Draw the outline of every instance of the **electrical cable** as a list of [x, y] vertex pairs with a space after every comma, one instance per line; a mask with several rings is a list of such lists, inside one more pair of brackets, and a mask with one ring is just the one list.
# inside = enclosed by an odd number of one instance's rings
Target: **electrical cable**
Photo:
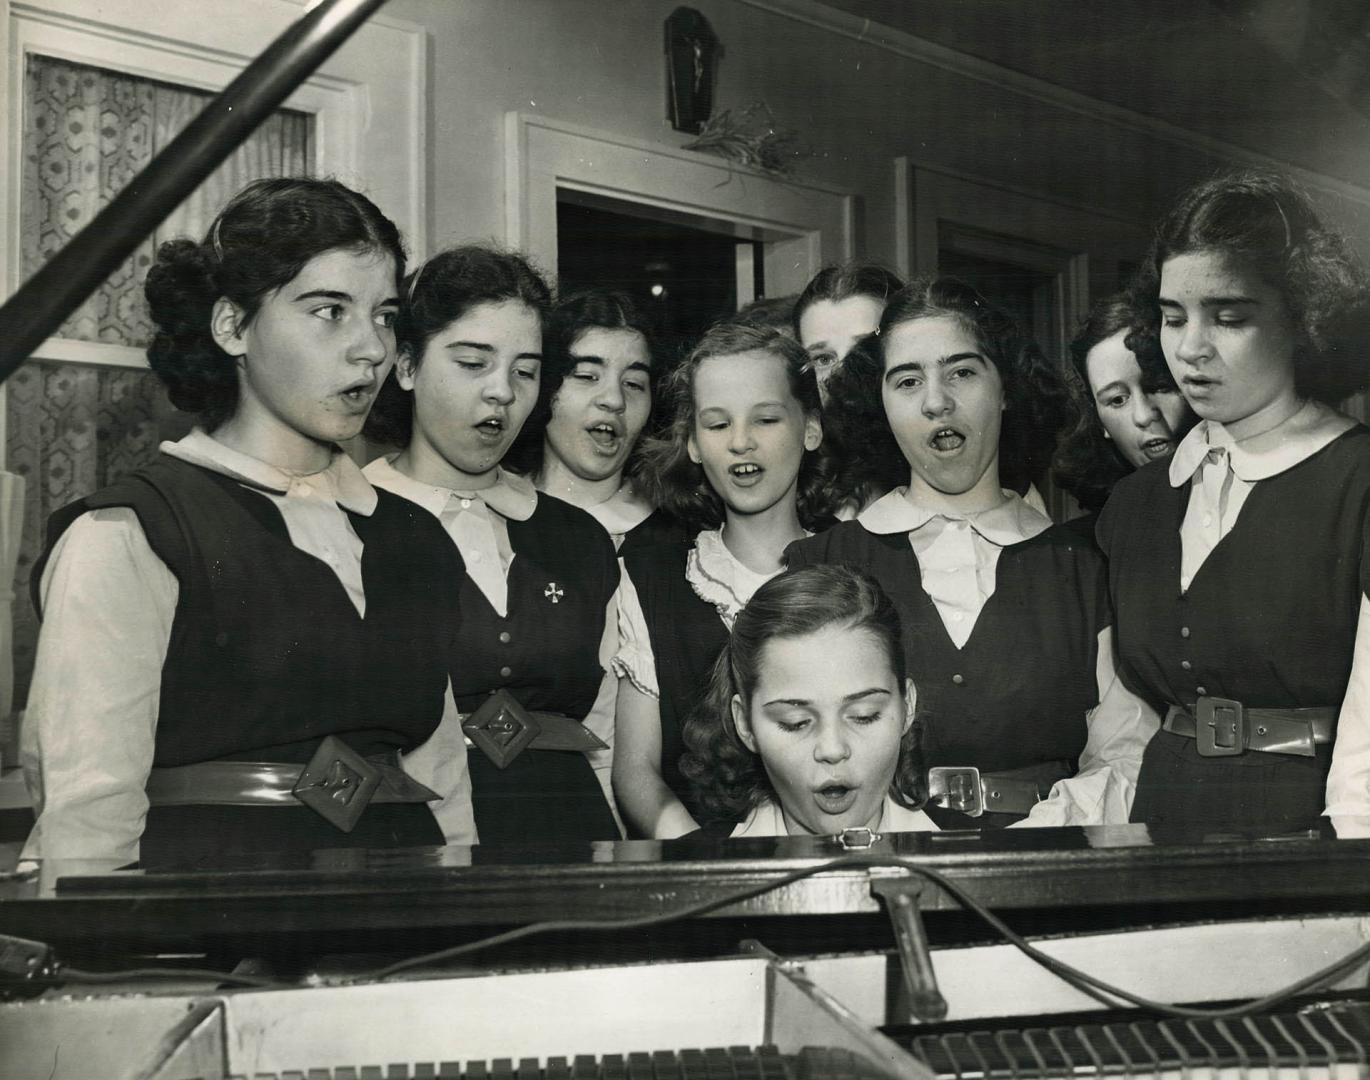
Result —
[[[1114, 1009], [1121, 1003], [1176, 1019], [1236, 1019], [1261, 1013], [1300, 994], [1321, 988], [1370, 959], [1370, 942], [1282, 989], [1241, 1005], [1214, 1009], [1175, 1005], [1156, 1001], [1113, 985], [1040, 950], [990, 910], [941, 873], [902, 856], [874, 854], [847, 855], [785, 874], [777, 879], [661, 913], [613, 919], [562, 919], [533, 923], [477, 940], [413, 957], [346, 979], [344, 985], [380, 981], [413, 969], [438, 965], [470, 954], [539, 935], [551, 933], [645, 929], [696, 917], [755, 898], [822, 873], [843, 870], [899, 869], [936, 885], [1026, 956], [1090, 998]], [[300, 988], [301, 984], [264, 976], [239, 975], [198, 969], [146, 968], [103, 973], [60, 966], [48, 979], [90, 983], [109, 983], [141, 978], [158, 979], [202, 978], [260, 989]]]

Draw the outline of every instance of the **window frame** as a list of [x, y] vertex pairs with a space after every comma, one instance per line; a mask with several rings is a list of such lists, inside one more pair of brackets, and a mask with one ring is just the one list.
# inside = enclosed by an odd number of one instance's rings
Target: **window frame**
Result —
[[[21, 205], [24, 78], [28, 55], [36, 54], [216, 93], [240, 73], [254, 55], [230, 50], [233, 44], [262, 49], [304, 10], [299, 0], [265, 0], [214, 6], [212, 14], [197, 5], [145, 5], [136, 0], [105, 0], [97, 7], [86, 0], [42, 0], [44, 6], [0, 0], [4, 10], [3, 81], [8, 101], [0, 117], [0, 140], [7, 161], [0, 181], [6, 213], [5, 256], [0, 271], [0, 295], [8, 296], [21, 281]], [[353, 39], [282, 104], [313, 116], [313, 165], [317, 175], [333, 176], [368, 191], [395, 220], [416, 251], [426, 216], [424, 150], [426, 129], [424, 30], [394, 20], [380, 19], [361, 28]], [[143, 348], [52, 336], [30, 356], [33, 361], [147, 369]], [[411, 150], [409, 170], [381, 169], [362, 177], [362, 163], [376, 160], [377, 141], [394, 148], [396, 142]], [[3, 451], [3, 412], [0, 408], [0, 455]], [[89, 17], [98, 9], [101, 21]]]

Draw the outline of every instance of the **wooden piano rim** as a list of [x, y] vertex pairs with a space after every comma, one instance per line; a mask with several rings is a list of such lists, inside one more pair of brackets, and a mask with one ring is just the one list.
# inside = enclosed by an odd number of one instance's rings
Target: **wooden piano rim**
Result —
[[[440, 865], [452, 849], [416, 849], [411, 852], [345, 853], [351, 860], [330, 870], [273, 869], [201, 873], [124, 873], [62, 879], [54, 893], [40, 896], [33, 885], [0, 884], [0, 920], [11, 934], [62, 924], [64, 938], [137, 932], [165, 918], [184, 932], [273, 931], [328, 923], [363, 928], [507, 925], [562, 918], [606, 919], [660, 913], [780, 879], [791, 872], [843, 854], [823, 839], [788, 840], [731, 846], [667, 847], [671, 861], [584, 861]], [[941, 874], [979, 901], [995, 909], [1087, 907], [1097, 905], [1316, 899], [1362, 907], [1370, 892], [1370, 841], [1241, 840], [1110, 847], [1034, 844], [1029, 833], [1007, 839], [994, 837], [941, 846], [918, 833], [889, 837], [876, 851], [904, 855]], [[805, 879], [714, 913], [713, 918], [873, 913], [881, 910], [869, 891], [872, 878], [901, 875], [900, 869], [840, 869]], [[959, 909], [956, 899], [934, 889], [924, 902], [924, 910]], [[600, 846], [631, 856], [632, 844]], [[1079, 837], [1082, 830], [1051, 830], [1063, 837]], [[1214, 906], [1214, 917], [1232, 909]]]

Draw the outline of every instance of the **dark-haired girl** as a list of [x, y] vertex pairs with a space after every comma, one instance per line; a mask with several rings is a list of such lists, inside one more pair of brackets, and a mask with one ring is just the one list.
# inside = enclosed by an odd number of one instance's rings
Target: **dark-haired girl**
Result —
[[857, 340], [877, 330], [886, 303], [904, 284], [893, 272], [873, 263], [850, 262], [823, 268], [808, 283], [794, 306], [794, 327], [799, 340], [809, 354], [822, 392], [826, 393], [826, 384]]
[[926, 794], [915, 714], [916, 689], [907, 675], [898, 614], [879, 586], [860, 571], [838, 566], [815, 566], [779, 576], [760, 586], [738, 615], [728, 641], [713, 670], [702, 706], [686, 723], [681, 771], [691, 780], [705, 831], [734, 836], [831, 835], [852, 827], [887, 832], [931, 830], [937, 827], [918, 807]]
[[[442, 763], [421, 750], [443, 717], [456, 624], [455, 605], [442, 585], [461, 565], [440, 529], [402, 500], [374, 489], [336, 444], [357, 435], [394, 357], [394, 323], [404, 256], [397, 229], [370, 201], [336, 182], [285, 178], [251, 184], [226, 206], [201, 244], [181, 240], [163, 245], [145, 286], [156, 331], [148, 359], [178, 407], [198, 413], [201, 426], [180, 442], [164, 444], [156, 463], [54, 515], [34, 594], [44, 620], [23, 740], [37, 820], [25, 854], [42, 859], [158, 860], [193, 866], [225, 856], [334, 847], [471, 842], [473, 835], [464, 754]], [[406, 779], [405, 770], [450, 797], [429, 807], [435, 793]]]
[[1129, 294], [1118, 294], [1101, 300], [1092, 309], [1069, 347], [1074, 377], [1070, 384], [1076, 398], [1076, 419], [1056, 455], [1056, 473], [1059, 481], [1088, 513], [1085, 522], [1091, 534], [1098, 515], [1117, 480], [1152, 461], [1169, 459], [1179, 441], [1197, 419], [1170, 374], [1155, 333], [1143, 328], [1152, 321]]
[[672, 416], [670, 431], [649, 446], [643, 480], [655, 502], [698, 531], [693, 541], [660, 545], [627, 555], [620, 607], [621, 649], [614, 663], [620, 675], [613, 781], [620, 809], [630, 828], [645, 836], [672, 837], [694, 830], [698, 824], [689, 806], [689, 788], [679, 770], [682, 724], [696, 702], [735, 616], [760, 585], [780, 571], [785, 546], [825, 520], [834, 505], [827, 465], [819, 450], [822, 439], [817, 385], [802, 348], [784, 333], [762, 327], [724, 323], [708, 331], [669, 380], [666, 393]]
[[[613, 545], [604, 530], [584, 511], [537, 491], [529, 480], [503, 468], [501, 464], [538, 400], [543, 350], [543, 321], [551, 301], [546, 283], [522, 258], [480, 247], [461, 247], [441, 253], [416, 270], [408, 282], [397, 328], [399, 357], [395, 371], [367, 425], [368, 436], [404, 448], [366, 466], [372, 482], [421, 506], [442, 523], [466, 567], [459, 584], [462, 619], [454, 687], [463, 731], [445, 724], [443, 737], [455, 745], [465, 734], [478, 748], [469, 755], [476, 823], [482, 844], [614, 839], [620, 836], [607, 797], [615, 680], [605, 672], [618, 638], [616, 624], [607, 617], [619, 580]], [[538, 733], [525, 746], [524, 730]]]
[[1165, 707], [1165, 723], [1147, 748], [1133, 812], [1136, 821], [1203, 827], [1307, 828], [1327, 813], [1346, 836], [1364, 833], [1370, 821], [1370, 733], [1366, 659], [1370, 531], [1370, 432], [1331, 406], [1369, 382], [1364, 356], [1365, 279], [1340, 238], [1321, 224], [1307, 197], [1279, 175], [1244, 171], [1191, 189], [1159, 224], [1141, 278], [1171, 373], [1200, 420], [1171, 457], [1120, 481], [1099, 522], [1098, 539], [1109, 559], [1121, 662], [1131, 683]]
[[[885, 309], [879, 333], [856, 346], [829, 385], [829, 422], [846, 431], [848, 446], [865, 439], [863, 458], [883, 483], [900, 485], [852, 520], [789, 548], [790, 567], [843, 562], [864, 569], [889, 594], [901, 616], [909, 672], [919, 686], [928, 765], [976, 767], [980, 777], [964, 776], [961, 794], [934, 791], [930, 815], [941, 824], [997, 826], [1027, 817], [1030, 824], [1090, 824], [1126, 820], [1141, 749], [1155, 726], [1154, 716], [1114, 678], [1105, 569], [1097, 551], [1035, 510], [1010, 489], [1010, 476], [1038, 468], [1047, 457], [1064, 414], [1064, 391], [1057, 373], [1029, 338], [970, 287], [950, 279], [923, 278], [896, 294]], [[901, 477], [888, 467], [901, 462]]]
[[621, 554], [641, 545], [678, 538], [682, 531], [668, 516], [654, 508], [626, 475], [640, 439], [652, 416], [654, 376], [658, 365], [647, 320], [625, 293], [592, 290], [560, 299], [549, 314], [538, 403], [509, 456], [519, 470], [532, 477], [538, 489], [584, 509], [607, 530]]

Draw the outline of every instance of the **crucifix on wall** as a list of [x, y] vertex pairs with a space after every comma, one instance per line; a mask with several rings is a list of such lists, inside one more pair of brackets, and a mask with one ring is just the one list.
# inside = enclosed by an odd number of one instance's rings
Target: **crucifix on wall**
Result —
[[711, 115], [716, 64], [722, 49], [717, 37], [703, 15], [695, 9], [679, 7], [670, 15], [665, 24], [665, 48], [667, 59], [667, 95], [668, 117], [674, 130], [697, 135]]

